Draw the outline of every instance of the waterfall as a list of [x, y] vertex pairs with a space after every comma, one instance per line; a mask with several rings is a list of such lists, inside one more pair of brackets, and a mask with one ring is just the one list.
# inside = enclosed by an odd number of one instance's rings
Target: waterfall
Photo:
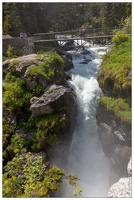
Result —
[[[76, 104], [77, 102], [77, 111], [76, 128], [73, 134], [72, 138], [71, 143], [66, 154], [67, 159], [67, 163], [65, 165], [62, 161], [62, 154], [57, 151], [58, 157], [55, 153], [55, 158], [53, 162], [57, 167], [61, 167], [68, 174], [77, 175], [80, 180], [80, 185], [82, 188], [82, 197], [106, 197], [109, 187], [109, 162], [103, 151], [102, 146], [99, 140], [97, 129], [96, 113], [97, 99], [101, 96], [102, 92], [97, 81], [97, 76], [101, 60], [100, 54], [104, 54], [104, 50], [108, 47], [87, 47], [85, 48], [91, 52], [91, 54], [83, 54], [78, 51], [68, 51], [72, 56], [73, 60], [74, 68], [70, 70], [73, 79], [68, 81], [69, 85], [74, 89], [77, 95]], [[63, 188], [62, 197], [71, 197], [72, 190], [71, 186], [67, 186], [66, 183]], [[85, 64], [81, 64], [86, 58], [92, 60]], [[96, 52], [99, 50], [99, 53]]]

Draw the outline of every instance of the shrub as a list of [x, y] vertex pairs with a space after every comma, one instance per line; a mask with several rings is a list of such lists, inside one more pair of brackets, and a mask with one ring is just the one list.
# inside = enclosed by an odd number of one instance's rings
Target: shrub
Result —
[[43, 163], [43, 159], [42, 156], [33, 155], [29, 152], [30, 153], [23, 154], [19, 156], [15, 156], [11, 162], [10, 160], [4, 168], [5, 172], [3, 175], [3, 197], [48, 197], [50, 196], [52, 192], [56, 191], [60, 188], [61, 184], [64, 179], [67, 179], [69, 184], [76, 187], [76, 191], [75, 189], [73, 196], [80, 196], [82, 190], [79, 185], [78, 181], [78, 177], [70, 174], [66, 175], [64, 171], [54, 166], [47, 170], [46, 171], [46, 167]]
[[10, 113], [14, 113], [18, 110], [24, 106], [24, 104], [27, 104], [32, 96], [29, 92], [25, 90], [25, 82], [21, 79], [17, 77], [13, 76], [10, 74], [8, 74], [5, 79], [6, 80], [4, 85], [3, 98], [3, 104], [4, 108], [10, 112]]
[[112, 38], [112, 42], [117, 46], [124, 42], [128, 41], [130, 37], [122, 31], [120, 30], [118, 31], [117, 31], [116, 35]]
[[6, 52], [6, 53], [8, 57], [9, 58], [13, 58], [17, 57], [17, 56], [13, 54], [13, 46], [12, 48], [10, 44], [9, 43], [7, 51]]

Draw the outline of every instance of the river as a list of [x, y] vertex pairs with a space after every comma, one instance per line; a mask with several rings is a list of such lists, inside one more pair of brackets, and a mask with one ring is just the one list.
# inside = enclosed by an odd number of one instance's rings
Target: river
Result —
[[[62, 154], [61, 151], [62, 147], [57, 148], [57, 151], [54, 151], [55, 153], [52, 160], [52, 164], [57, 166], [64, 170], [68, 174], [77, 175], [80, 180], [80, 185], [82, 189], [82, 197], [106, 197], [109, 187], [109, 161], [105, 155], [103, 151], [102, 146], [99, 140], [97, 129], [96, 112], [97, 100], [102, 94], [102, 92], [97, 81], [97, 76], [101, 62], [101, 55], [105, 53], [105, 50], [109, 47], [84, 47], [92, 53], [90, 54], [83, 54], [79, 51], [68, 51], [72, 56], [73, 60], [74, 68], [70, 70], [73, 79], [68, 81], [69, 85], [74, 89], [77, 95], [76, 104], [77, 102], [77, 116], [75, 128], [70, 145], [66, 147], [67, 149], [66, 153]], [[72, 188], [65, 183], [61, 193], [61, 197], [71, 197]], [[86, 58], [92, 60], [85, 64], [81, 64]], [[66, 161], [64, 164], [64, 158], [62, 157], [66, 157]], [[63, 143], [63, 149], [64, 147], [64, 141]]]

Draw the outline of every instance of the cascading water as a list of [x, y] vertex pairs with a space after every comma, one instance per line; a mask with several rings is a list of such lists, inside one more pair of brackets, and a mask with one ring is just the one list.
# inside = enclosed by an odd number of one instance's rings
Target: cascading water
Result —
[[[72, 73], [72, 80], [68, 81], [70, 85], [75, 91], [77, 95], [77, 117], [76, 128], [73, 134], [71, 143], [65, 156], [67, 157], [67, 162], [65, 165], [62, 161], [62, 154], [57, 151], [59, 155], [55, 155], [55, 159], [53, 160], [53, 164], [63, 169], [67, 173], [74, 175], [76, 174], [80, 180], [80, 185], [82, 188], [82, 197], [106, 197], [109, 187], [109, 162], [104, 153], [101, 144], [99, 140], [97, 131], [96, 112], [97, 100], [102, 93], [97, 81], [97, 75], [101, 61], [99, 55], [105, 51], [100, 51], [99, 54], [95, 51], [107, 49], [104, 47], [93, 47], [91, 48], [85, 48], [91, 52], [91, 54], [83, 54], [78, 51], [69, 51], [70, 54], [72, 54], [74, 68], [69, 71]], [[63, 188], [62, 197], [71, 197], [72, 191], [71, 186], [64, 186]], [[92, 60], [85, 64], [81, 64], [86, 59]]]

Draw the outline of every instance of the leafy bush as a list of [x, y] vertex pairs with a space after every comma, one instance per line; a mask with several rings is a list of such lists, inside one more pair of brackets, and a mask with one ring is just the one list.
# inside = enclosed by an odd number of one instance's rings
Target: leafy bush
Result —
[[59, 115], [57, 114], [51, 114], [41, 117], [39, 117], [35, 119], [34, 132], [34, 137], [31, 144], [32, 150], [37, 151], [38, 151], [44, 148], [46, 144], [51, 145], [57, 144], [60, 140], [60, 135], [59, 133], [66, 122], [66, 117], [59, 117]]
[[117, 31], [116, 35], [112, 38], [112, 42], [117, 46], [124, 42], [128, 41], [130, 37], [126, 34], [125, 35], [124, 31], [118, 30], [120, 31]]
[[22, 107], [25, 103], [27, 104], [32, 96], [31, 93], [27, 92], [26, 92], [25, 88], [25, 84], [23, 80], [17, 77], [10, 75], [12, 74], [7, 74], [6, 78], [5, 79], [4, 89], [3, 94], [3, 104], [4, 108], [10, 112], [10, 113], [14, 113]]
[[30, 152], [13, 158], [4, 168], [3, 181], [3, 197], [47, 197], [51, 196], [51, 193], [55, 191], [59, 190], [61, 184], [64, 179], [67, 179], [69, 184], [76, 187], [76, 191], [75, 189], [73, 196], [80, 196], [82, 190], [79, 185], [78, 181], [78, 177], [70, 174], [66, 175], [64, 171], [54, 166], [49, 169], [46, 170], [46, 166], [43, 164], [43, 160], [42, 156], [32, 155]]

